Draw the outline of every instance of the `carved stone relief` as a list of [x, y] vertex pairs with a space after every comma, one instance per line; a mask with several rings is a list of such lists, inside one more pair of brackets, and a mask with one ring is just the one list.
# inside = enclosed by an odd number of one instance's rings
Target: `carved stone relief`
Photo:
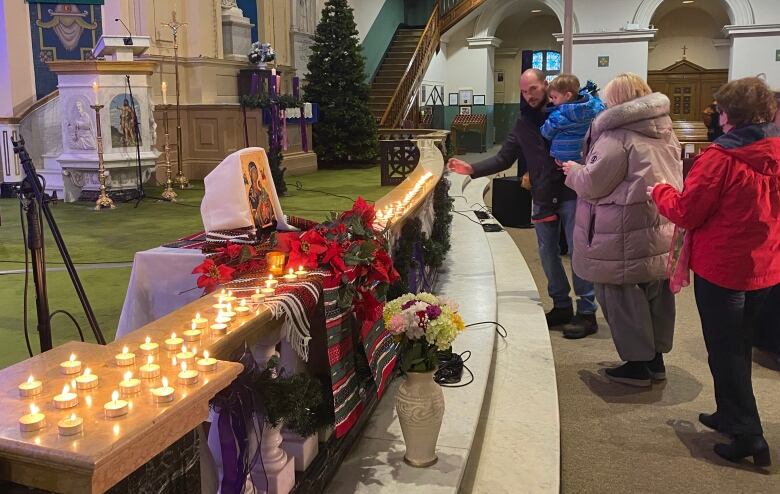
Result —
[[88, 99], [84, 96], [76, 96], [68, 103], [66, 117], [63, 122], [65, 138], [63, 140], [67, 148], [74, 150], [96, 150], [96, 137], [93, 111], [89, 106]]

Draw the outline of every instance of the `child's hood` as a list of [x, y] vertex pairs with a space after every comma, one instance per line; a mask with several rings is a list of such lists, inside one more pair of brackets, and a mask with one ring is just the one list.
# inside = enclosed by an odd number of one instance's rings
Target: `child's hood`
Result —
[[563, 104], [557, 107], [558, 111], [569, 120], [575, 122], [590, 122], [601, 112], [606, 108], [604, 104], [599, 98], [589, 95], [581, 95], [578, 99], [572, 102]]

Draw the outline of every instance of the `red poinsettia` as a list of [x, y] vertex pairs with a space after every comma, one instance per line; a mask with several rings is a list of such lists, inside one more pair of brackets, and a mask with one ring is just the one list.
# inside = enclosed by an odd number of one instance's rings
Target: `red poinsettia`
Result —
[[401, 278], [393, 265], [392, 259], [385, 249], [380, 248], [375, 251], [374, 258], [369, 268], [368, 276], [370, 282], [377, 281], [388, 283], [393, 283]]
[[347, 218], [353, 216], [359, 216], [363, 224], [366, 228], [372, 228], [375, 218], [376, 212], [373, 206], [367, 202], [362, 197], [358, 197], [351, 210], [344, 213], [342, 217]]
[[[229, 259], [234, 259], [238, 258], [241, 254], [243, 246], [240, 244], [231, 243], [228, 239], [224, 248], [218, 248], [214, 251], [219, 255], [225, 256]], [[256, 253], [253, 247], [247, 245], [246, 247], [250, 249], [250, 254], [253, 255]]]
[[211, 259], [207, 259], [195, 268], [191, 273], [196, 274], [201, 273], [197, 280], [197, 286], [203, 288], [206, 293], [213, 291], [216, 286], [220, 284], [225, 283], [231, 280], [235, 269], [225, 265], [218, 265]]
[[288, 267], [296, 268], [300, 266], [303, 266], [309, 269], [317, 269], [319, 266], [319, 256], [325, 253], [328, 249], [328, 241], [317, 231], [313, 229], [304, 233], [299, 240], [295, 240], [291, 242], [291, 249], [288, 260]]
[[348, 269], [344, 261], [343, 256], [345, 251], [341, 244], [334, 241], [329, 243], [328, 247], [322, 260], [322, 264], [329, 264], [332, 269], [337, 273], [345, 272]]

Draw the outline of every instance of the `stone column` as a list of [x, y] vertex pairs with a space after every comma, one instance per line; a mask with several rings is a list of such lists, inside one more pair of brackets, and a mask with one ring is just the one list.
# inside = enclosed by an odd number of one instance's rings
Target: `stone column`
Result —
[[242, 11], [237, 5], [236, 0], [221, 0], [221, 15], [223, 50], [224, 58], [229, 60], [248, 61], [247, 55], [250, 49], [251, 41], [251, 28], [254, 26], [246, 16], [245, 18]]
[[754, 76], [762, 73], [766, 75], [766, 81], [770, 87], [776, 88], [780, 87], [780, 24], [770, 24], [768, 25], [730, 25], [723, 28], [724, 34], [731, 39], [731, 48], [729, 66], [729, 80], [750, 76]]
[[[485, 107], [472, 107], [472, 112], [478, 112], [482, 109], [487, 116], [486, 143], [487, 150], [492, 146], [494, 138], [493, 110], [494, 106], [494, 81], [495, 59], [495, 50], [501, 46], [502, 40], [493, 36], [479, 36], [467, 38], [468, 47], [470, 80], [473, 81], [474, 95], [485, 95]], [[455, 66], [451, 70], [456, 70]]]

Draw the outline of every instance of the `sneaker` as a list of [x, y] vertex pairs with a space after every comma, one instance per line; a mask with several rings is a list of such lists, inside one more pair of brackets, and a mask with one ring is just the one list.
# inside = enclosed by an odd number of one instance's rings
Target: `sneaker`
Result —
[[568, 339], [580, 339], [596, 333], [598, 329], [598, 326], [595, 314], [586, 314], [578, 313], [572, 318], [571, 322], [564, 327], [563, 336]]
[[606, 376], [611, 380], [623, 384], [640, 387], [648, 387], [652, 385], [650, 372], [647, 367], [646, 362], [630, 361], [618, 367], [605, 370]]
[[572, 321], [574, 314], [573, 309], [570, 305], [569, 307], [561, 308], [555, 307], [550, 311], [546, 313], [547, 324], [549, 328], [566, 325]]
[[650, 373], [652, 379], [657, 381], [661, 381], [666, 379], [665, 365], [664, 364], [663, 355], [660, 353], [656, 353], [655, 358], [652, 360], [647, 362], [647, 366]]

